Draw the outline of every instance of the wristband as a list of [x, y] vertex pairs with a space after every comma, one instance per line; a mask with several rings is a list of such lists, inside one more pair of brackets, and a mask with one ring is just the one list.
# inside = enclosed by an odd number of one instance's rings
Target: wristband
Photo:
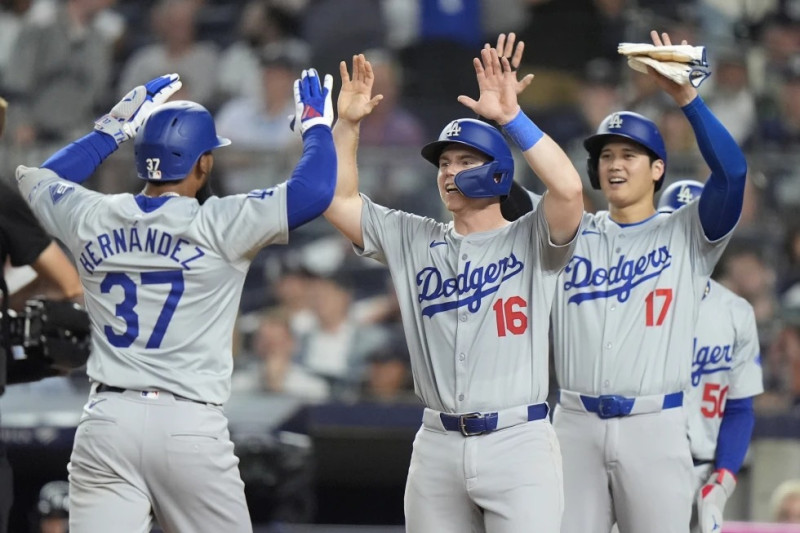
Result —
[[535, 144], [545, 135], [521, 109], [516, 117], [503, 127], [506, 132], [523, 152], [535, 145]]

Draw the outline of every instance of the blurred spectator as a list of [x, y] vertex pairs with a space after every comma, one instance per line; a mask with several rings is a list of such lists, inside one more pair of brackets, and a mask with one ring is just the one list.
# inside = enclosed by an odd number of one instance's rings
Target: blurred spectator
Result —
[[663, 138], [669, 157], [669, 161], [664, 186], [668, 186], [675, 181], [686, 179], [697, 179], [704, 182], [710, 172], [701, 155], [690, 124], [682, 110], [675, 106], [670, 106], [663, 110], [660, 117], [655, 119]]
[[264, 150], [279, 151], [294, 145], [299, 151], [302, 143], [300, 136], [289, 128], [289, 117], [294, 116], [295, 106], [293, 91], [293, 83], [300, 75], [303, 68], [309, 67], [307, 47], [300, 41], [285, 41], [266, 44], [260, 55], [260, 76], [261, 91], [258, 98], [243, 96], [225, 103], [218, 112], [215, 118], [219, 135], [226, 136], [241, 150]]
[[385, 402], [420, 402], [413, 393], [413, 385], [410, 366], [410, 358], [401, 327], [385, 344], [367, 356], [367, 369], [363, 395], [363, 399]]
[[[309, 0], [300, 21], [301, 29], [301, 36], [311, 47], [311, 63], [322, 75], [331, 73], [338, 81], [339, 62], [371, 48], [383, 48], [386, 44], [386, 25], [381, 4], [378, 0]], [[338, 90], [338, 82], [334, 90]]]
[[392, 28], [397, 24], [409, 28], [403, 42], [393, 41], [399, 60], [404, 67], [402, 94], [409, 109], [417, 115], [424, 124], [428, 137], [438, 137], [442, 124], [464, 115], [464, 107], [454, 99], [455, 95], [476, 93], [474, 71], [464, 65], [470, 65], [483, 43], [483, 20], [480, 12], [481, 0], [436, 1], [424, 0], [405, 0], [406, 10], [396, 8], [399, 2], [389, 2]]
[[741, 49], [729, 48], [719, 50], [714, 54], [715, 60], [714, 74], [703, 87], [703, 97], [711, 110], [731, 134], [740, 146], [745, 146], [755, 130], [756, 124], [756, 99], [749, 83], [747, 66], [745, 56]]
[[[760, 412], [768, 412], [785, 411], [797, 405], [800, 400], [800, 332], [795, 324], [788, 323], [772, 338], [768, 348], [762, 357], [762, 366], [764, 378], [765, 392], [755, 399], [755, 407]], [[788, 318], [790, 322], [797, 322], [798, 316]], [[797, 315], [797, 309], [790, 314]]]
[[261, 51], [266, 44], [285, 40], [294, 36], [297, 30], [296, 23], [292, 14], [283, 9], [270, 4], [267, 0], [250, 0], [242, 9], [238, 28], [239, 38], [225, 49], [220, 58], [218, 73], [218, 82], [221, 101], [240, 97], [261, 98], [263, 89], [260, 62]]
[[760, 326], [774, 319], [777, 309], [777, 304], [775, 296], [776, 272], [762, 258], [757, 251], [750, 248], [729, 246], [718, 264], [718, 276], [714, 276], [721, 283], [738, 295], [744, 298], [753, 306], [757, 322]]
[[536, 113], [537, 124], [568, 152], [574, 151], [584, 155], [583, 140], [590, 135], [594, 134], [601, 121], [612, 112], [622, 109], [621, 95], [618, 88], [620, 81], [619, 71], [615, 63], [602, 58], [596, 58], [587, 63], [582, 74], [575, 101], [568, 104]]
[[[586, 64], [593, 58], [604, 57], [616, 62], [619, 57], [616, 50], [617, 44], [623, 40], [621, 35], [609, 36], [603, 33], [616, 27], [612, 22], [615, 18], [616, 6], [614, 2], [590, 0], [568, 0], [550, 1], [528, 0], [528, 22], [525, 27], [519, 30], [517, 37], [526, 43], [523, 72], [532, 72], [536, 75], [535, 88], [520, 95], [520, 104], [525, 108], [546, 108], [564, 104], [576, 100], [579, 81]], [[582, 28], [580, 31], [570, 33], [566, 40], [563, 32], [566, 27]], [[608, 16], [609, 26], [604, 27], [605, 12]]]
[[32, 0], [8, 0], [0, 2], [0, 87], [3, 83], [3, 77], [20, 30], [30, 10]]
[[[800, 282], [800, 221], [795, 220], [787, 223], [783, 246], [783, 257], [785, 264], [778, 285], [778, 291], [780, 295], [784, 295], [789, 290]], [[785, 305], [790, 305], [795, 302], [800, 308], [800, 297], [790, 302], [784, 302]]]
[[113, 4], [113, 0], [66, 0], [48, 17], [27, 19], [21, 28], [9, 60], [7, 70], [14, 74], [5, 76], [3, 82], [12, 106], [9, 116], [9, 130], [14, 144], [25, 147], [37, 142], [63, 143], [81, 135], [97, 116], [96, 109], [105, 105], [110, 81], [112, 46], [109, 41], [93, 24], [94, 17]]
[[756, 73], [752, 78], [757, 94], [767, 96], [774, 95], [773, 90], [780, 85], [786, 68], [791, 58], [800, 52], [800, 25], [790, 12], [781, 13], [779, 12], [765, 19], [761, 32], [759, 45], [756, 50], [761, 53], [755, 63]]
[[218, 49], [214, 42], [197, 42], [196, 37], [198, 13], [202, 5], [200, 0], [160, 0], [151, 10], [151, 25], [156, 42], [135, 51], [122, 68], [118, 85], [120, 94], [165, 73], [177, 72], [181, 77], [183, 88], [173, 96], [173, 100], [191, 100], [199, 103], [212, 110], [216, 108], [217, 85]]
[[314, 281], [314, 289], [311, 304], [317, 319], [317, 326], [299, 340], [298, 362], [309, 372], [322, 377], [330, 384], [332, 398], [340, 400], [352, 400], [358, 396], [365, 378], [365, 369], [367, 356], [374, 352], [386, 342], [386, 333], [378, 327], [359, 324], [353, 314], [353, 293], [351, 285], [352, 281], [345, 273], [336, 272]]
[[369, 50], [365, 55], [372, 65], [374, 74], [373, 94], [383, 94], [383, 99], [373, 112], [362, 121], [360, 137], [363, 146], [421, 146], [427, 139], [425, 130], [422, 122], [402, 106], [401, 84], [400, 80], [401, 76], [400, 67], [388, 50]]
[[774, 103], [762, 105], [761, 117], [758, 128], [758, 134], [754, 140], [754, 146], [764, 148], [775, 148], [796, 150], [800, 145], [800, 54], [792, 57], [784, 67], [780, 81], [777, 85], [777, 92]]
[[773, 520], [775, 522], [783, 523], [800, 524], [800, 479], [791, 479], [780, 484], [773, 492], [771, 498], [771, 504]]
[[69, 483], [66, 481], [58, 480], [56, 481], [51, 481], [42, 486], [39, 495], [36, 512], [38, 519], [36, 533], [67, 533], [69, 529], [68, 525], [69, 509]]
[[296, 341], [290, 327], [288, 312], [279, 308], [274, 308], [262, 315], [252, 341], [252, 352], [255, 357], [251, 364], [239, 370], [233, 380], [237, 390], [256, 390], [266, 392], [285, 394], [295, 397], [313, 401], [328, 399], [330, 392], [330, 386], [325, 380], [308, 372], [295, 362], [296, 350]]
[[[601, 191], [592, 189], [586, 174], [584, 139], [594, 133], [602, 120], [611, 113], [623, 108], [619, 86], [621, 79], [618, 63], [602, 58], [595, 58], [586, 64], [577, 92], [577, 98], [575, 102], [547, 110], [535, 112], [536, 121], [540, 128], [548, 133], [567, 153], [575, 161], [579, 162], [576, 166], [582, 174], [584, 185], [585, 210], [590, 212], [598, 208], [605, 209], [607, 203]], [[538, 183], [534, 182], [536, 192], [543, 192]]]
[[317, 319], [311, 308], [311, 303], [313, 296], [313, 283], [316, 278], [310, 271], [301, 265], [289, 264], [283, 268], [277, 279], [271, 284], [278, 306], [285, 310], [292, 334], [296, 337], [309, 333], [316, 325]]

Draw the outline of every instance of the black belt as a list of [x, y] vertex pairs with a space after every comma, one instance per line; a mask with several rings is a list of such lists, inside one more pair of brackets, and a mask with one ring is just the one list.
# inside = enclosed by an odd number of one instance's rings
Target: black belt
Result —
[[714, 462], [714, 460], [708, 460], [693, 458], [693, 465], [697, 467], [697, 466], [701, 466], [711, 464], [715, 463]]
[[[102, 383], [98, 383], [96, 390], [97, 393], [107, 392], [118, 393], [123, 393], [130, 389], [128, 389], [107, 385]], [[204, 405], [210, 405], [219, 406], [219, 404], [215, 404], [198, 400], [193, 399], [178, 395], [178, 394], [171, 393], [176, 400], [192, 402]], [[140, 392], [147, 392], [145, 391], [137, 391]]]

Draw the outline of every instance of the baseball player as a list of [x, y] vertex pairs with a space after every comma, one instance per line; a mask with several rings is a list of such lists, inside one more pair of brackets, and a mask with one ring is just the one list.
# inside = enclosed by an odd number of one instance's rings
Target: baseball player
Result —
[[[77, 533], [108, 531], [150, 532], [152, 512], [164, 532], [252, 532], [242, 481], [222, 406], [230, 395], [232, 332], [246, 272], [256, 253], [265, 245], [286, 243], [289, 231], [322, 213], [331, 200], [335, 186], [336, 157], [330, 129], [333, 113], [331, 99], [332, 78], [327, 75], [323, 86], [313, 68], [295, 82], [296, 126], [303, 136], [303, 154], [289, 181], [275, 187], [222, 198], [210, 197], [201, 204], [196, 197], [208, 182], [214, 161], [213, 150], [230, 142], [218, 136], [209, 111], [194, 102], [180, 101], [159, 105], [181, 85], [177, 75], [163, 76], [131, 91], [109, 114], [97, 121], [93, 132], [50, 157], [41, 168], [17, 168], [18, 186], [45, 227], [70, 247], [78, 265], [92, 326], [93, 347], [87, 370], [93, 384], [78, 427], [69, 466], [70, 496], [70, 530]], [[135, 135], [136, 175], [147, 182], [141, 194], [102, 195], [77, 185], [119, 144]]]
[[[377, 105], [382, 96], [371, 97], [373, 73], [363, 54], [353, 57], [352, 80], [343, 61], [340, 66], [343, 83], [338, 102], [338, 120], [334, 135], [339, 164], [336, 194], [324, 216], [354, 243], [357, 253], [387, 264], [397, 291], [417, 395], [426, 406], [421, 427], [415, 438], [405, 493], [406, 529], [411, 532], [520, 532], [535, 526], [538, 532], [558, 532], [563, 504], [559, 446], [548, 420], [548, 317], [557, 275], [571, 255], [582, 211], [582, 189], [579, 175], [564, 152], [522, 113], [516, 99], [516, 78], [506, 58], [500, 59], [495, 50], [485, 50], [473, 61], [481, 94], [478, 101], [460, 95], [459, 101], [483, 117], [497, 121], [520, 148], [527, 162], [548, 187], [539, 208], [511, 224], [502, 218], [499, 198], [509, 193], [515, 165], [508, 145], [496, 127], [475, 119], [455, 119], [444, 127], [438, 139], [422, 148], [423, 157], [437, 167], [438, 194], [454, 219], [448, 224], [380, 206], [358, 192], [357, 146], [360, 121]], [[519, 83], [530, 84], [530, 74]]]
[[[695, 477], [694, 492], [695, 498], [691, 532], [696, 533], [718, 533], [722, 526], [724, 505], [736, 486], [736, 475], [744, 460], [754, 425], [753, 397], [763, 392], [762, 374], [755, 316], [752, 306], [746, 301], [715, 281], [710, 280], [700, 305], [692, 352], [691, 385], [686, 398], [690, 447], [692, 453]], [[690, 179], [673, 183], [662, 192], [658, 205], [659, 212], [670, 213], [698, 199], [703, 189], [703, 184]]]
[[[668, 160], [663, 140], [655, 124], [644, 116], [626, 111], [610, 114], [584, 143], [588, 153], [588, 174], [593, 187], [601, 189], [608, 202], [608, 211], [585, 215], [575, 254], [560, 276], [552, 314], [555, 367], [560, 389], [554, 420], [564, 459], [565, 508], [562, 533], [607, 533], [616, 520], [620, 533], [684, 533], [689, 529], [693, 482], [692, 459], [686, 432], [685, 392], [690, 389], [692, 333], [697, 320], [699, 304], [714, 266], [730, 238], [741, 211], [747, 166], [740, 148], [690, 85], [676, 84], [651, 69], [647, 73], [675, 100], [693, 127], [701, 153], [712, 172], [699, 200], [670, 215], [656, 213], [653, 198], [663, 182]], [[654, 46], [670, 45], [669, 35], [650, 32]], [[711, 478], [712, 487], [724, 480]]]

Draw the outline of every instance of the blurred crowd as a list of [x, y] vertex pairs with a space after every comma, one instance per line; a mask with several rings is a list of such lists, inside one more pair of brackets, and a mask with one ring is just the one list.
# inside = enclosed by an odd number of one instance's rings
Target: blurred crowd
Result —
[[[630, 71], [615, 50], [618, 42], [647, 42], [649, 29], [667, 30], [674, 39], [706, 46], [713, 74], [699, 92], [747, 153], [750, 172], [743, 216], [715, 277], [755, 306], [767, 392], [755, 399], [760, 413], [800, 409], [800, 79], [800, 0], [439, 0], [0, 0], [0, 94], [10, 102], [7, 133], [0, 147], [0, 176], [9, 180], [16, 164], [36, 165], [57, 148], [89, 131], [93, 121], [131, 88], [166, 72], [179, 72], [185, 85], [177, 97], [198, 101], [214, 113], [219, 133], [234, 140], [232, 148], [219, 154], [213, 185], [218, 195], [243, 192], [284, 181], [301, 147], [286, 118], [293, 113], [292, 83], [304, 67], [313, 66], [339, 80], [338, 63], [364, 51], [375, 69], [375, 91], [385, 98], [361, 126], [361, 189], [384, 205], [436, 217], [446, 216], [436, 195], [433, 170], [419, 157], [419, 150], [448, 120], [470, 114], [455, 99], [460, 94], [477, 95], [471, 59], [500, 32], [514, 31], [527, 44], [521, 72], [536, 74], [533, 84], [520, 98], [527, 113], [570, 154], [581, 173], [587, 158], [581, 143], [611, 111], [628, 108], [658, 122], [668, 149], [667, 182], [709, 175], [685, 117], [649, 79]], [[262, 251], [248, 275], [235, 342], [234, 389], [296, 395], [310, 401], [415, 401], [397, 301], [386, 271], [353, 255], [347, 242], [321, 221], [294, 232], [290, 246]], [[123, 149], [109, 159], [87, 185], [104, 192], [136, 192], [141, 185], [130, 171], [131, 152]], [[606, 208], [585, 180], [587, 211]], [[542, 189], [535, 176], [521, 170], [515, 178], [534, 191]]]

